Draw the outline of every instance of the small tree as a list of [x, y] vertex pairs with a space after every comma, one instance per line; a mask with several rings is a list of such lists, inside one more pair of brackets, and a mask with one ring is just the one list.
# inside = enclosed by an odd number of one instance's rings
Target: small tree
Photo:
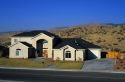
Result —
[[55, 59], [58, 61], [61, 59], [58, 57]]

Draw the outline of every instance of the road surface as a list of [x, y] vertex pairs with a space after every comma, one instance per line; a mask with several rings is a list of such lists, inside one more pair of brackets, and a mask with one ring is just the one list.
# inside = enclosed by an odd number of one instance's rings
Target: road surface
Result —
[[41, 70], [28, 70], [24, 69], [26, 70], [22, 69], [10, 69], [0, 68], [0, 82], [125, 82], [125, 74], [123, 73], [96, 73], [98, 72], [93, 73], [87, 72], [71, 71], [67, 72], [69, 71], [57, 71]]

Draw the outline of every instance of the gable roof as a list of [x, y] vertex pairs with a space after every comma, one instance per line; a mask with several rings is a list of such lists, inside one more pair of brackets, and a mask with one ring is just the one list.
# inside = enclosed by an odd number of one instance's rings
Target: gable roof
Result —
[[80, 49], [93, 48], [101, 48], [98, 46], [93, 44], [79, 38], [63, 38], [58, 45], [54, 47], [54, 49], [58, 49], [66, 45], [68, 45], [76, 49]]
[[15, 35], [12, 37], [33, 37], [41, 33], [43, 33], [51, 37], [51, 36], [58, 37], [58, 36], [54, 34], [44, 30], [33, 30], [35, 31], [23, 32]]
[[26, 42], [19, 42], [21, 43], [28, 47], [34, 47], [32, 45]]

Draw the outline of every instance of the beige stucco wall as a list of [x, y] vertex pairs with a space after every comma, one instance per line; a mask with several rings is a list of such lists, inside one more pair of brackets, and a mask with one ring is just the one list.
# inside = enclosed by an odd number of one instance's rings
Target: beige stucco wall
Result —
[[[76, 54], [76, 61], [83, 60], [84, 60], [85, 50], [83, 49], [76, 49], [68, 45], [65, 46], [59, 49], [53, 49], [53, 37], [47, 36], [46, 34], [40, 33], [40, 34], [34, 37], [12, 37], [11, 39], [11, 43], [12, 45], [15, 44], [14, 46], [10, 47], [10, 53], [9, 57], [12, 58], [28, 58], [28, 47], [20, 43], [18, 43], [17, 45], [14, 41], [14, 39], [17, 39], [19, 41], [28, 42], [26, 43], [32, 44], [33, 47], [36, 48], [36, 42], [41, 39], [43, 39], [49, 42], [47, 44], [46, 42], [43, 46], [43, 48], [48, 48], [48, 58], [52, 58], [52, 49], [53, 51], [54, 59], [55, 61], [58, 57], [60, 60], [63, 60], [63, 57], [64, 53], [62, 52], [71, 51], [71, 58], [65, 58], [65, 60], [70, 61], [75, 61], [75, 52]], [[101, 49], [91, 48], [89, 48], [90, 51], [97, 56], [98, 59], [102, 58], [101, 57]], [[22, 55], [18, 56], [16, 56], [16, 49], [18, 49], [18, 48], [22, 50]]]
[[58, 57], [60, 60], [63, 60], [63, 54], [64, 56], [63, 52], [70, 51], [71, 53], [71, 58], [65, 58], [65, 60], [70, 61], [75, 61], [75, 51], [76, 53], [76, 61], [79, 61], [80, 57], [82, 61], [84, 58], [83, 59], [84, 55], [84, 50], [76, 50], [75, 48], [71, 47], [68, 45], [65, 46], [59, 49], [54, 49], [54, 59], [55, 61]]
[[64, 59], [69, 61], [70, 60], [74, 61], [75, 59], [75, 49], [74, 48], [67, 45], [66, 47], [68, 47], [63, 51], [67, 52], [65, 51], [70, 51], [71, 53], [71, 58], [66, 58]]
[[100, 59], [101, 57], [101, 49], [91, 48], [88, 49], [91, 51], [95, 56], [96, 54], [97, 59]]
[[[28, 47], [24, 45], [23, 44], [18, 42], [18, 43], [12, 46], [10, 46], [9, 51], [10, 51], [9, 58], [28, 58]], [[16, 55], [16, 49], [21, 49], [21, 55], [17, 56]]]
[[42, 33], [40, 33], [40, 34], [36, 36], [33, 38], [32, 39], [32, 44], [34, 48], [36, 48], [36, 44], [38, 40], [42, 39], [46, 39], [44, 40], [48, 41], [48, 43], [42, 46], [48, 48], [48, 58], [52, 58], [52, 50], [53, 42], [53, 38], [46, 35]]
[[83, 49], [79, 49], [77, 50], [76, 51], [76, 61], [83, 61], [84, 59], [85, 50]]
[[59, 60], [63, 60], [63, 49], [54, 49], [54, 60], [57, 60], [59, 57]]
[[19, 43], [19, 41], [22, 42], [26, 42], [30, 44], [32, 44], [32, 37], [12, 37], [11, 40], [11, 45], [15, 44], [14, 39], [17, 39], [18, 41]]

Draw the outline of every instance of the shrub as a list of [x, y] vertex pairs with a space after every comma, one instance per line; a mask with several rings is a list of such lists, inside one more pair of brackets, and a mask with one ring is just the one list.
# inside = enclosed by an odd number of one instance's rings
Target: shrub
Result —
[[121, 50], [118, 48], [114, 48], [114, 51], [119, 52]]
[[82, 61], [82, 57], [81, 59], [79, 56], [78, 61]]
[[112, 44], [115, 45], [119, 45], [116, 43]]
[[98, 43], [99, 43], [103, 42], [100, 40], [95, 41]]
[[60, 58], [58, 57], [57, 56], [56, 61], [60, 61]]

